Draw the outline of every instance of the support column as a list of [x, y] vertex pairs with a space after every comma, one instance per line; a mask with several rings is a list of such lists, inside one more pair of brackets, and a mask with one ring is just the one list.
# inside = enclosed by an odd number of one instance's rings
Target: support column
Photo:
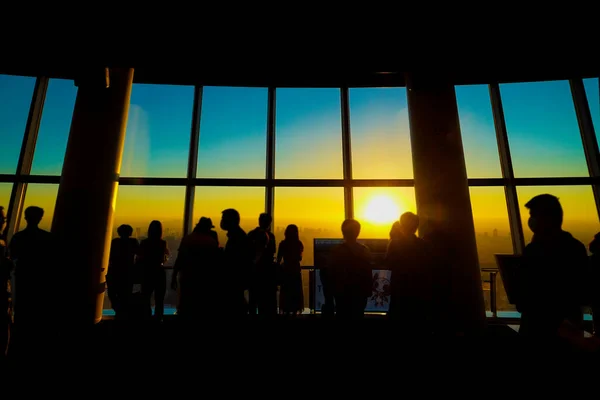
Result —
[[104, 296], [105, 277], [112, 233], [112, 222], [125, 137], [134, 69], [110, 69], [110, 84], [108, 88], [92, 76], [80, 80], [52, 225], [52, 231], [62, 243], [55, 256], [62, 260], [57, 272], [59, 297], [64, 300], [62, 312], [66, 313], [65, 318], [69, 323], [92, 324], [100, 321]]
[[408, 73], [406, 77], [412, 152], [415, 183], [415, 193], [418, 212], [421, 218], [420, 235], [427, 235], [434, 227], [446, 233], [452, 241], [451, 245], [454, 259], [450, 260], [452, 289], [450, 302], [452, 323], [460, 330], [466, 332], [476, 332], [485, 327], [485, 313], [481, 275], [479, 267], [467, 176], [459, 123], [457, 103], [454, 86], [432, 75]]

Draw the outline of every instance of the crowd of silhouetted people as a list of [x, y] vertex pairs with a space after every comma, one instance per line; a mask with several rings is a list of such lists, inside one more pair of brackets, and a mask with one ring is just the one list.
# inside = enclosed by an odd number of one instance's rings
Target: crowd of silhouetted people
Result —
[[[287, 226], [284, 238], [277, 247], [275, 235], [271, 231], [272, 217], [261, 213], [256, 228], [247, 233], [241, 228], [239, 211], [227, 209], [222, 212], [220, 228], [228, 233], [226, 244], [222, 247], [211, 219], [202, 217], [192, 231], [181, 240], [172, 272], [171, 284], [178, 294], [177, 318], [192, 323], [209, 318], [243, 319], [248, 318], [271, 320], [280, 315], [292, 317], [302, 313], [304, 305], [301, 265], [304, 248], [296, 225]], [[520, 259], [515, 305], [521, 314], [520, 333], [523, 337], [544, 338], [559, 336], [565, 332], [582, 332], [583, 307], [590, 305], [595, 315], [600, 315], [600, 232], [589, 246], [592, 257], [588, 257], [585, 246], [562, 228], [563, 211], [558, 198], [545, 194], [532, 198], [525, 206], [530, 211], [529, 226], [534, 235]], [[384, 267], [391, 271], [389, 319], [402, 322], [416, 333], [453, 333], [452, 297], [456, 242], [440, 223], [434, 224], [422, 238], [418, 236], [419, 216], [407, 211], [392, 226]], [[155, 220], [149, 224], [147, 237], [140, 242], [134, 238], [132, 226], [122, 225], [117, 228], [118, 238], [112, 239], [106, 280], [108, 295], [117, 320], [162, 320], [167, 282], [166, 262], [172, 255], [162, 235], [162, 223]], [[52, 314], [43, 312], [39, 299], [53, 296], [52, 275], [56, 272], [45, 268], [48, 257], [53, 257], [57, 248], [53, 234], [39, 228], [44, 211], [36, 206], [25, 209], [26, 228], [14, 234], [7, 247], [4, 234], [0, 243], [3, 291], [2, 302], [3, 315], [2, 344], [7, 343], [11, 323], [26, 325], [30, 322], [43, 323]], [[346, 219], [340, 227], [344, 242], [332, 249], [321, 273], [325, 302], [322, 309], [323, 318], [352, 321], [363, 319], [368, 299], [373, 291], [372, 258], [369, 248], [359, 242], [361, 226], [358, 220]], [[13, 311], [10, 299], [10, 277], [14, 267], [19, 296]], [[0, 211], [3, 233], [5, 224], [4, 208]]]

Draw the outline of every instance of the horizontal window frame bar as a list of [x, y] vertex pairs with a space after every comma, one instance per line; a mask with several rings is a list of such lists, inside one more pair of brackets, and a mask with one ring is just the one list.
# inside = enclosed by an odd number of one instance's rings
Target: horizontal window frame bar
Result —
[[[224, 187], [228, 186], [237, 187], [241, 186], [252, 187], [414, 187], [415, 183], [414, 179], [354, 179], [350, 180], [338, 179], [273, 179], [219, 178], [200, 178], [190, 179], [186, 178], [138, 177], [119, 177], [119, 184], [126, 186], [207, 186]], [[512, 179], [494, 178], [473, 178], [467, 180], [470, 187], [534, 186], [580, 186], [600, 184], [600, 177], [539, 177], [537, 178], [516, 178]], [[55, 175], [30, 175], [0, 174], [0, 183], [60, 184], [60, 177]]]

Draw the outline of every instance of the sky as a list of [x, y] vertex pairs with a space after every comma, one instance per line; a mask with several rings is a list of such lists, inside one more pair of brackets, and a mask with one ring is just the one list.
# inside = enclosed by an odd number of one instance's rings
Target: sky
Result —
[[[588, 174], [568, 81], [500, 84], [515, 177], [576, 177]], [[197, 176], [208, 178], [265, 178], [267, 114], [267, 88], [204, 87], [202, 96]], [[121, 169], [121, 177], [185, 177], [187, 172], [194, 91], [192, 86], [134, 84]], [[292, 89], [276, 89], [276, 178], [342, 179], [342, 159], [340, 93], [338, 89]], [[413, 179], [406, 88], [352, 88], [349, 93], [353, 177], [357, 179]], [[468, 176], [472, 178], [500, 178], [501, 174], [488, 89], [486, 85], [456, 87], [460, 123]], [[48, 89], [31, 174], [60, 176], [77, 90], [72, 81], [51, 79]], [[343, 188], [276, 188], [274, 222], [282, 226], [295, 222], [306, 228], [322, 228], [337, 232], [344, 217]], [[144, 187], [120, 186], [116, 200], [115, 225], [129, 221], [145, 228], [152, 219], [160, 219], [181, 231], [185, 190], [181, 187]], [[14, 174], [17, 163], [35, 80], [27, 77], [0, 76], [0, 138], [3, 144], [3, 155], [0, 159], [0, 174]], [[217, 226], [223, 208], [233, 207], [241, 210], [244, 228], [251, 229], [265, 206], [265, 188], [198, 187], [195, 194], [194, 217], [209, 216]], [[555, 194], [563, 201], [566, 228], [582, 231], [582, 240], [597, 229], [598, 220], [590, 187], [518, 188], [522, 214], [526, 217], [526, 210], [521, 206], [532, 196], [543, 191]], [[413, 188], [355, 188], [354, 193], [355, 216], [363, 221], [363, 235], [387, 238], [390, 223], [369, 221], [382, 198], [392, 199], [391, 212], [416, 211]], [[471, 200], [477, 232], [492, 232], [495, 228], [503, 235], [510, 235], [503, 188], [471, 188]], [[32, 184], [28, 187], [25, 203], [44, 206], [47, 215], [43, 222], [50, 225], [57, 189], [55, 185]], [[600, 137], [600, 96], [598, 92], [598, 78], [584, 80], [597, 137]], [[7, 205], [12, 184], [0, 184], [0, 202]]]

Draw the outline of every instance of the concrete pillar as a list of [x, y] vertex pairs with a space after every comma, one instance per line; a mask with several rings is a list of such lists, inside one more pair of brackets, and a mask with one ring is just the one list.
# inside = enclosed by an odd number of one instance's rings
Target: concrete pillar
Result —
[[415, 183], [415, 193], [418, 213], [421, 218], [420, 236], [426, 235], [435, 226], [448, 234], [452, 241], [452, 255], [450, 277], [452, 284], [450, 304], [452, 322], [458, 330], [466, 332], [478, 331], [485, 327], [485, 311], [472, 212], [459, 121], [457, 103], [454, 86], [432, 74], [422, 74], [408, 73], [406, 77], [412, 152]]
[[56, 272], [57, 282], [57, 292], [52, 307], [58, 307], [68, 323], [92, 324], [100, 321], [104, 296], [105, 277], [108, 261], [113, 217], [126, 130], [133, 76], [133, 69], [110, 69], [110, 84], [107, 89], [103, 75], [85, 75], [77, 82], [79, 86], [63, 168], [52, 226], [52, 231], [62, 245], [54, 256], [59, 258], [61, 265]]

